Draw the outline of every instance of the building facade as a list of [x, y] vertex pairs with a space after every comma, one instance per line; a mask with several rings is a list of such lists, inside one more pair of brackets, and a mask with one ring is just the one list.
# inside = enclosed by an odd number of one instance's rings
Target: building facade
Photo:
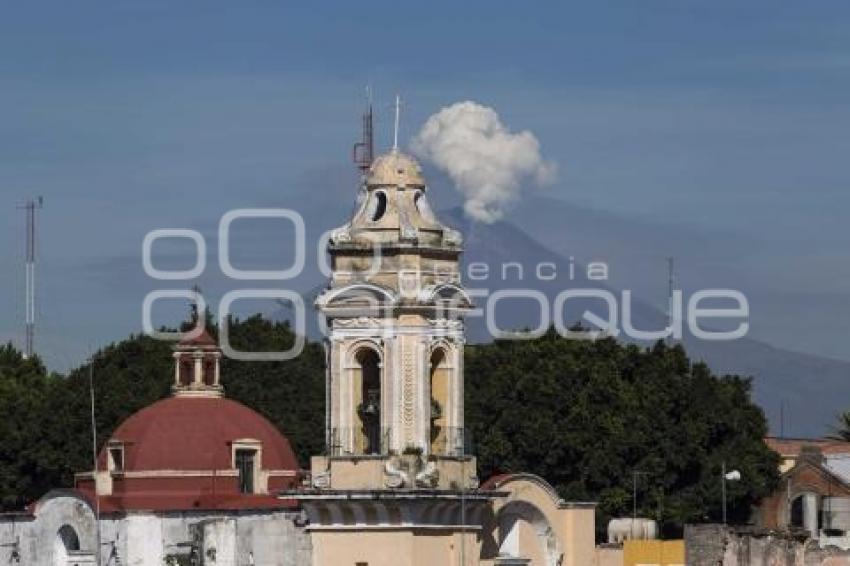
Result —
[[803, 531], [823, 544], [833, 544], [850, 549], [850, 442], [822, 439], [766, 438], [767, 445], [780, 455], [780, 481], [776, 490], [761, 502], [756, 514], [756, 523], [763, 528]]

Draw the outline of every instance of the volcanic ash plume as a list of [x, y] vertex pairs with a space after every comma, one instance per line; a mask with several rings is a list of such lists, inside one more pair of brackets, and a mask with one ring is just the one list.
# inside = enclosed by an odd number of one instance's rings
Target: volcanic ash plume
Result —
[[529, 131], [513, 133], [506, 128], [495, 110], [471, 101], [465, 101], [446, 107], [430, 117], [412, 141], [413, 152], [422, 159], [427, 159], [448, 174], [465, 198], [464, 209], [469, 217], [485, 223], [491, 223], [501, 218], [511, 203], [517, 200], [525, 182], [541, 185], [550, 183], [555, 177], [556, 165], [541, 158], [538, 139]]

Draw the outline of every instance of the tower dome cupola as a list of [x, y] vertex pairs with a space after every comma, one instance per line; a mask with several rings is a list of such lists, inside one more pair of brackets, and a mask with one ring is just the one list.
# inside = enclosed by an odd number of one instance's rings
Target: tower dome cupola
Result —
[[221, 352], [214, 339], [205, 328], [196, 336], [187, 338], [178, 343], [173, 354], [175, 365], [174, 383], [172, 389], [175, 396], [220, 397], [224, 394], [220, 381], [220, 366]]

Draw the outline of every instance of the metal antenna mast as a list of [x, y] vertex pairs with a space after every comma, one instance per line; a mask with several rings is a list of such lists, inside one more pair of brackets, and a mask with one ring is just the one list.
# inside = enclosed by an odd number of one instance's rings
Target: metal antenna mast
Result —
[[368, 103], [367, 108], [362, 117], [362, 137], [360, 142], [354, 144], [353, 151], [353, 160], [356, 165], [364, 176], [368, 171], [374, 158], [373, 114], [372, 111], [372, 94], [371, 87], [367, 87], [367, 97]]
[[28, 200], [25, 205], [18, 207], [26, 212], [26, 251], [25, 270], [26, 274], [25, 333], [25, 343], [24, 354], [26, 358], [31, 358], [34, 354], [35, 326], [35, 248], [36, 241], [35, 236], [35, 228], [36, 210], [43, 208], [43, 198], [39, 196], [35, 199]]
[[667, 319], [667, 328], [670, 333], [669, 337], [672, 341], [673, 333], [674, 301], [675, 279], [675, 275], [674, 258], [671, 256], [667, 258], [668, 268], [668, 296]]

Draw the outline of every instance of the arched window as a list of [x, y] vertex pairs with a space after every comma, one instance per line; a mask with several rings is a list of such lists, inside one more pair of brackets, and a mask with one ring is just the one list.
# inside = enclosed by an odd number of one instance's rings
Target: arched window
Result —
[[67, 551], [80, 551], [80, 544], [78, 536], [74, 528], [69, 525], [64, 525], [58, 530], [57, 536]]
[[360, 429], [355, 431], [356, 446], [354, 451], [365, 454], [378, 454], [382, 453], [381, 444], [381, 376], [380, 359], [376, 351], [367, 347], [359, 350], [355, 357], [357, 367], [355, 378], [355, 397], [358, 401], [356, 409]]
[[430, 403], [431, 413], [430, 417], [431, 429], [430, 439], [431, 443], [431, 454], [448, 454], [452, 451], [449, 445], [448, 415], [449, 371], [447, 364], [447, 352], [442, 348], [437, 348], [432, 353], [430, 361]]
[[424, 191], [421, 190], [416, 192], [414, 199], [414, 204], [418, 212], [419, 212], [423, 219], [429, 222], [437, 222], [433, 212], [425, 196]]
[[66, 566], [68, 563], [68, 557], [71, 552], [77, 552], [81, 550], [80, 542], [77, 534], [75, 530], [72, 526], [66, 524], [59, 529], [54, 540], [54, 558], [53, 563], [59, 566]]

